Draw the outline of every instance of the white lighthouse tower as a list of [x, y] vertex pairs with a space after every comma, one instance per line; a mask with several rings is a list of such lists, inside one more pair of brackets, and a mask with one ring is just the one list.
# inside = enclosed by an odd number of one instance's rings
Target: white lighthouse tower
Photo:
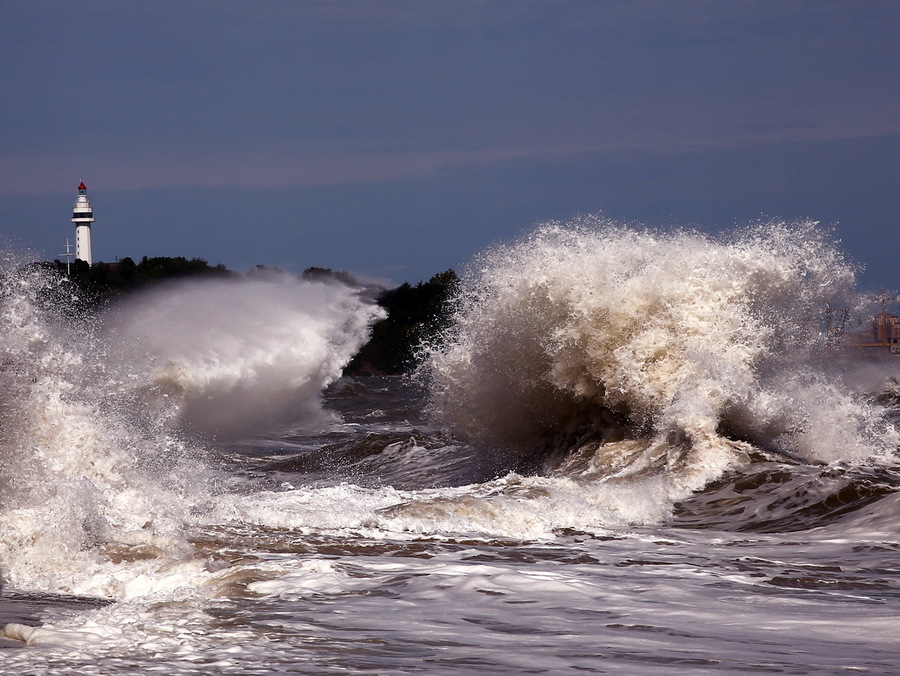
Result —
[[78, 194], [74, 205], [72, 221], [75, 225], [76, 229], [75, 257], [84, 261], [91, 265], [92, 261], [91, 236], [91, 225], [94, 221], [91, 204], [88, 198], [85, 185], [82, 181], [78, 187]]

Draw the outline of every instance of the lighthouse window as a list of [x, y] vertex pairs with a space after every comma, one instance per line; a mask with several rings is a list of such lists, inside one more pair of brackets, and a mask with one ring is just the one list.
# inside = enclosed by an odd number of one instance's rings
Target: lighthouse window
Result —
[[74, 212], [73, 214], [73, 218], [92, 218], [92, 212]]

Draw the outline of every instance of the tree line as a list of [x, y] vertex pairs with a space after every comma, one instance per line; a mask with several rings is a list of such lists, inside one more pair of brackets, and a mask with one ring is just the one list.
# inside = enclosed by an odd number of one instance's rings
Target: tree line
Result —
[[[309, 267], [299, 276], [303, 279], [350, 286], [369, 296], [385, 310], [387, 316], [373, 325], [371, 338], [358, 352], [345, 369], [347, 375], [398, 375], [410, 371], [417, 364], [421, 345], [436, 341], [449, 324], [454, 302], [460, 287], [459, 276], [451, 269], [434, 275], [427, 281], [412, 285], [406, 282], [393, 289], [361, 284], [350, 273], [317, 267]], [[114, 263], [97, 263], [91, 266], [79, 259], [69, 265], [58, 260], [35, 265], [67, 276], [76, 289], [72, 297], [78, 310], [93, 310], [120, 297], [168, 281], [184, 278], [238, 278], [242, 276], [220, 264], [212, 265], [200, 258], [187, 259], [183, 257], [144, 257], [137, 262], [128, 257]], [[246, 276], [251, 277], [280, 271], [256, 265]]]

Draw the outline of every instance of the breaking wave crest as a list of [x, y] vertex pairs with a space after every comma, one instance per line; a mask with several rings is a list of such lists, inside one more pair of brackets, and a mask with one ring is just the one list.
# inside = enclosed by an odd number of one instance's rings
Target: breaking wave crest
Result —
[[189, 431], [212, 435], [249, 434], [276, 423], [307, 425], [322, 421], [321, 390], [336, 377], [366, 336], [368, 325], [380, 311], [348, 288], [288, 279], [181, 284], [124, 302], [100, 315], [72, 316], [74, 286], [66, 279], [10, 259], [0, 273], [0, 551], [5, 582], [19, 588], [124, 599], [183, 588], [191, 590], [212, 576], [204, 560], [195, 557], [189, 531], [214, 513], [216, 498], [229, 490], [229, 478], [208, 461], [208, 447]]
[[445, 344], [430, 350], [423, 368], [431, 387], [434, 411], [444, 423], [494, 452], [542, 459], [547, 472], [592, 481], [662, 481], [668, 501], [679, 501], [758, 452], [809, 462], [861, 461], [872, 456], [888, 457], [898, 447], [898, 434], [877, 405], [856, 394], [844, 381], [839, 356], [821, 319], [827, 308], [854, 304], [854, 268], [815, 223], [771, 223], [750, 228], [724, 239], [689, 231], [654, 232], [587, 217], [573, 224], [547, 224], [517, 243], [492, 250], [477, 260]]
[[160, 406], [175, 401], [179, 421], [191, 431], [219, 439], [253, 435], [283, 424], [318, 426], [325, 419], [319, 400], [323, 389], [339, 377], [344, 366], [367, 339], [369, 325], [382, 314], [378, 306], [361, 300], [356, 290], [341, 284], [304, 281], [288, 275], [275, 275], [265, 279], [208, 280], [167, 286], [136, 298], [107, 317], [108, 333], [115, 339], [115, 358], [143, 387], [148, 401]]

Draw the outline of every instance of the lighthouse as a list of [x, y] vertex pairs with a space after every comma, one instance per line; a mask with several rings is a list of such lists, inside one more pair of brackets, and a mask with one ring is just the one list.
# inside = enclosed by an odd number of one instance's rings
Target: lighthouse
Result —
[[76, 230], [75, 257], [86, 262], [90, 265], [92, 264], [91, 235], [91, 225], [94, 221], [91, 204], [88, 198], [86, 186], [82, 180], [78, 187], [78, 194], [74, 205], [72, 221], [75, 225]]

